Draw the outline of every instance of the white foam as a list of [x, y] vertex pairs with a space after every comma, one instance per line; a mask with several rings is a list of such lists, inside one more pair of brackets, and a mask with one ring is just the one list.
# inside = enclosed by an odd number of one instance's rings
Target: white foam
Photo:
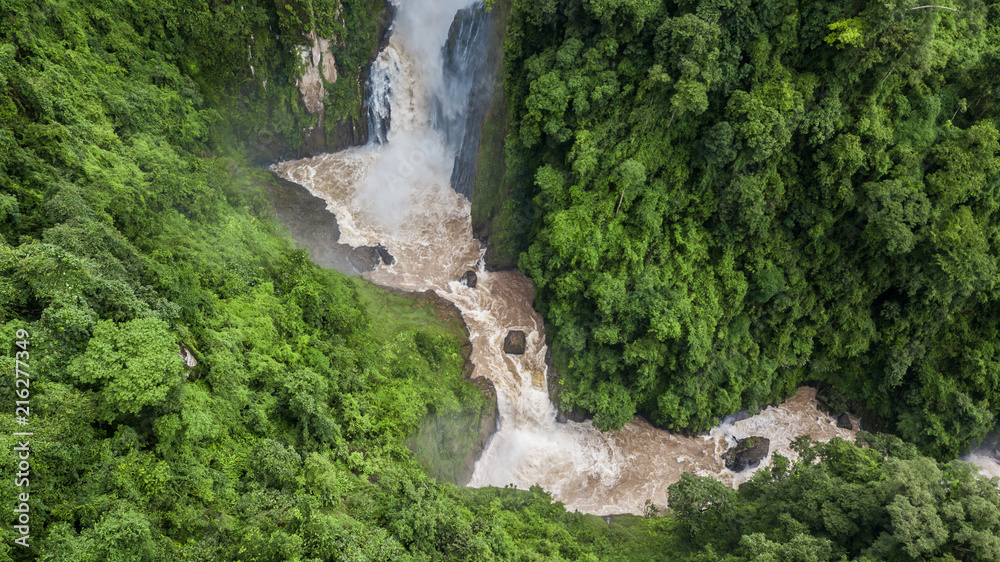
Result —
[[[441, 50], [452, 18], [469, 0], [408, 0], [400, 3], [394, 36], [379, 60], [389, 80], [392, 125], [387, 143], [276, 165], [274, 170], [326, 200], [341, 227], [341, 242], [355, 246], [385, 244], [398, 263], [380, 267], [366, 276], [376, 283], [407, 290], [433, 290], [459, 307], [468, 326], [473, 347], [474, 375], [490, 378], [497, 390], [502, 425], [476, 466], [470, 486], [540, 485], [572, 509], [597, 514], [642, 513], [647, 499], [662, 507], [667, 504], [667, 489], [684, 471], [713, 476], [731, 485], [746, 480], [748, 474], [735, 475], [724, 468], [721, 455], [736, 438], [758, 435], [771, 439], [772, 450], [794, 457], [787, 444], [803, 432], [823, 441], [837, 435], [851, 439], [852, 432], [837, 428], [833, 419], [816, 410], [813, 389], [802, 389], [790, 401], [748, 419], [723, 425], [704, 436], [686, 437], [659, 430], [638, 418], [618, 432], [600, 433], [588, 422], [559, 424], [548, 396], [542, 319], [532, 307], [534, 290], [528, 279], [516, 271], [488, 272], [481, 270], [482, 249], [472, 235], [469, 202], [449, 188], [454, 155], [447, 150], [445, 139], [430, 126], [431, 96], [440, 91]], [[528, 333], [525, 355], [506, 355], [502, 349], [503, 339], [511, 328]], [[476, 289], [457, 283], [464, 270], [479, 270]]]

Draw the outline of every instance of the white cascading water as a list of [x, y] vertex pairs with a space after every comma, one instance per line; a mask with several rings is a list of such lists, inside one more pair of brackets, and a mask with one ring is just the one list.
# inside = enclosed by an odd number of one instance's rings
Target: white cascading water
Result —
[[972, 452], [961, 457], [961, 460], [975, 464], [979, 469], [980, 473], [989, 478], [1000, 478], [1000, 459], [983, 453]]
[[[327, 201], [341, 228], [340, 242], [354, 246], [384, 244], [397, 260], [393, 266], [380, 266], [365, 277], [378, 284], [412, 291], [432, 290], [458, 306], [468, 326], [473, 347], [474, 377], [487, 377], [496, 385], [501, 425], [476, 465], [470, 486], [540, 485], [570, 509], [600, 515], [642, 512], [648, 499], [661, 508], [667, 505], [667, 488], [685, 472], [711, 476], [735, 486], [749, 478], [751, 470], [736, 474], [726, 469], [720, 455], [740, 438], [756, 435], [770, 438], [772, 451], [795, 459], [789, 443], [803, 434], [825, 441], [837, 436], [852, 440], [854, 432], [836, 427], [835, 420], [817, 409], [814, 389], [804, 388], [781, 405], [734, 423], [724, 423], [704, 436], [686, 437], [659, 430], [638, 417], [619, 432], [600, 433], [589, 423], [558, 423], [546, 389], [546, 349], [540, 316], [532, 308], [534, 290], [529, 280], [517, 271], [489, 272], [482, 269], [482, 246], [472, 236], [469, 200], [451, 190], [449, 182], [455, 155], [444, 133], [432, 127], [433, 111], [462, 111], [468, 99], [450, 99], [442, 71], [442, 49], [455, 13], [473, 3], [469, 0], [400, 0], [392, 37], [375, 66], [389, 79], [371, 81], [390, 102], [392, 119], [386, 142], [274, 165], [273, 170]], [[502, 351], [503, 337], [512, 329], [528, 333], [526, 354], [509, 356]], [[464, 272], [476, 269], [479, 282], [474, 290], [458, 282]]]
[[979, 467], [979, 472], [988, 477], [996, 477], [1000, 478], [1000, 424], [993, 431], [986, 436], [982, 441], [972, 448], [968, 454], [962, 456], [961, 460], [973, 463]]
[[370, 86], [371, 90], [368, 102], [368, 129], [372, 137], [371, 142], [375, 144], [385, 144], [388, 140], [388, 133], [387, 126], [391, 117], [391, 76], [400, 72], [398, 65], [398, 58], [391, 58], [387, 56], [378, 58], [371, 66], [370, 73]]

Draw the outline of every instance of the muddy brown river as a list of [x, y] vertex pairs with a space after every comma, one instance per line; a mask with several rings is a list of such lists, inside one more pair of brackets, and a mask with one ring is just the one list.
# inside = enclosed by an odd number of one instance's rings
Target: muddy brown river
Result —
[[[836, 420], [817, 409], [814, 389], [804, 387], [780, 405], [740, 421], [720, 425], [704, 436], [686, 437], [655, 428], [638, 417], [620, 431], [603, 433], [588, 423], [558, 423], [547, 392], [543, 320], [532, 307], [532, 282], [517, 271], [488, 272], [481, 268], [483, 249], [472, 233], [469, 201], [449, 186], [454, 156], [441, 132], [432, 125], [432, 102], [442, 96], [441, 53], [453, 15], [469, 0], [402, 0], [392, 37], [372, 69], [384, 75], [391, 107], [391, 127], [386, 144], [366, 146], [275, 165], [273, 170], [325, 200], [340, 225], [340, 242], [354, 246], [384, 244], [397, 260], [393, 266], [382, 265], [364, 276], [379, 285], [414, 291], [432, 290], [459, 307], [471, 333], [475, 377], [487, 377], [496, 385], [501, 425], [476, 465], [470, 486], [540, 485], [570, 509], [595, 514], [641, 513], [647, 499], [661, 507], [667, 505], [667, 488], [685, 472], [711, 476], [733, 486], [749, 479], [750, 471], [737, 474], [725, 468], [720, 455], [739, 438], [755, 435], [770, 438], [772, 451], [795, 459], [789, 443], [801, 434], [825, 441], [837, 436], [852, 440], [854, 432], [836, 427]], [[504, 336], [514, 328], [529, 334], [525, 355], [506, 355], [501, 348]], [[479, 282], [474, 290], [457, 281], [466, 270], [476, 270]]]

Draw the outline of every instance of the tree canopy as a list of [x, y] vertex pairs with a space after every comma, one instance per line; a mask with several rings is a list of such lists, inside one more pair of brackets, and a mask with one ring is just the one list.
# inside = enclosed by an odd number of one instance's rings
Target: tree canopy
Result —
[[[976, 478], [967, 464], [942, 464], [891, 438], [869, 436], [866, 449], [840, 442], [801, 445], [802, 462], [777, 464], [737, 492], [688, 475], [673, 489], [669, 516], [604, 519], [568, 512], [542, 489], [466, 489], [437, 478], [405, 444], [427, 427], [449, 427], [447, 437], [464, 445], [491, 404], [463, 375], [463, 329], [363, 281], [316, 267], [270, 214], [267, 174], [251, 165], [254, 138], [299, 142], [306, 117], [294, 85], [294, 46], [311, 27], [346, 36], [336, 53], [349, 72], [374, 41], [377, 1], [276, 3], [0, 1], [0, 321], [5, 339], [0, 362], [10, 374], [21, 357], [12, 336], [24, 329], [31, 380], [31, 548], [15, 545], [12, 526], [0, 527], [0, 559], [53, 561], [256, 560], [639, 560], [937, 556], [996, 556], [996, 483]], [[789, 388], [805, 373], [826, 372], [900, 421], [899, 431], [935, 452], [949, 452], [992, 420], [995, 393], [994, 206], [997, 135], [992, 103], [996, 7], [963, 7], [959, 15], [873, 5], [854, 16], [848, 6], [804, 8], [798, 20], [787, 10], [686, 7], [666, 26], [667, 6], [649, 1], [550, 2], [519, 6], [508, 48], [514, 70], [529, 64], [542, 83], [512, 82], [512, 98], [533, 112], [516, 128], [511, 171], [537, 191], [539, 237], [525, 259], [556, 332], [557, 361], [603, 376], [578, 378], [573, 391], [611, 426], [652, 405], [689, 428]], [[794, 29], [803, 29], [828, 72], [885, 74], [876, 104], [852, 112], [865, 91], [782, 69]], [[0, 446], [12, 452], [20, 429], [12, 409], [1, 409]], [[881, 255], [876, 288], [866, 286], [864, 252]], [[0, 484], [7, 505], [23, 490], [5, 477]], [[766, 71], [768, 89], [734, 88]], [[18, 457], [5, 454], [0, 470], [14, 475]], [[818, 178], [807, 193], [797, 169]], [[15, 378], [4, 377], [0, 389], [11, 397]], [[634, 144], [630, 130], [658, 142]], [[192, 368], [180, 358], [184, 349], [198, 360]], [[608, 29], [596, 42], [582, 31]], [[330, 115], [342, 107], [331, 89]]]
[[[232, 134], [262, 129], [292, 145], [302, 109], [294, 83], [295, 36], [279, 41], [276, 30], [290, 33], [279, 3], [45, 2], [0, 2], [0, 318], [4, 337], [0, 363], [9, 374], [20, 359], [30, 374], [30, 488], [3, 477], [0, 496], [11, 506], [20, 493], [30, 493], [30, 549], [15, 544], [11, 525], [0, 528], [0, 559], [61, 561], [258, 560], [435, 560], [586, 559], [617, 551], [606, 522], [568, 513], [542, 490], [465, 490], [430, 477], [404, 443], [431, 422], [457, 428], [449, 435], [461, 445], [478, 437], [479, 419], [491, 406], [478, 388], [463, 379], [463, 332], [402, 298], [374, 307], [368, 301], [389, 298], [385, 291], [314, 265], [271, 215], [266, 186], [274, 179], [249, 163], [253, 150]], [[369, 47], [381, 3], [343, 1], [340, 33], [352, 33], [349, 50]], [[12, 406], [0, 412], [3, 449], [12, 452], [19, 427]], [[4, 455], [0, 469], [7, 476], [17, 473], [17, 455]], [[26, 330], [27, 361], [13, 339], [18, 330]], [[14, 376], [0, 383], [6, 397], [15, 395]], [[181, 345], [198, 360], [194, 368], [184, 365]], [[636, 517], [631, 526], [644, 530], [649, 524]], [[268, 89], [254, 85], [264, 75]]]
[[995, 560], [1000, 554], [1000, 493], [996, 483], [977, 477], [975, 465], [954, 461], [944, 465], [918, 454], [915, 448], [894, 437], [861, 433], [857, 445], [837, 438], [823, 445], [801, 438], [795, 445], [801, 459], [793, 464], [777, 456], [771, 468], [760, 471], [736, 492], [709, 478], [687, 474], [670, 488], [670, 507], [701, 552], [692, 559], [715, 560], [810, 560], [818, 562], [837, 560], [905, 560], [930, 559]]
[[590, 410], [597, 428], [614, 430], [640, 412], [662, 428], [704, 430], [742, 407], [752, 410], [788, 395], [797, 384], [813, 379], [833, 383], [899, 434], [939, 458], [954, 457], [994, 425], [1000, 399], [997, 266], [1000, 253], [1000, 153], [997, 97], [1000, 86], [1000, 7], [994, 2], [960, 1], [943, 9], [921, 9], [913, 2], [786, 2], [778, 0], [630, 1], [561, 0], [557, 2], [515, 2], [508, 33], [505, 83], [511, 108], [508, 162], [516, 199], [531, 207], [520, 264], [538, 288], [537, 302], [549, 326], [555, 363], [564, 376], [563, 405]]

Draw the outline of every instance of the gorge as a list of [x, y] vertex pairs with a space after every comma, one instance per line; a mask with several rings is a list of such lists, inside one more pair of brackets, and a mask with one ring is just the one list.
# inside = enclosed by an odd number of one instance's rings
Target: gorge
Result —
[[[1000, 560], [1000, 478], [1000, 439], [995, 428], [1000, 400], [1000, 0], [952, 0], [942, 9], [915, 9], [914, 0], [842, 3], [769, 0], [487, 0], [489, 11], [471, 0], [251, 0], [207, 2], [8, 0], [0, 26], [0, 321], [5, 327], [6, 405], [0, 411], [7, 451], [30, 449], [30, 459], [0, 455], [6, 502], [31, 523], [0, 527], [0, 559], [18, 562], [423, 560], [744, 561]], [[30, 461], [30, 486], [15, 483]]]
[[[474, 83], [485, 59], [481, 48], [473, 49], [484, 6], [463, 0], [438, 2], [412, 0], [400, 3], [389, 43], [373, 65], [372, 80], [373, 142], [341, 152], [277, 164], [271, 168], [282, 177], [302, 185], [326, 202], [341, 229], [339, 243], [357, 247], [383, 244], [396, 259], [395, 265], [381, 265], [364, 276], [377, 284], [409, 291], [432, 290], [459, 307], [470, 330], [476, 377], [488, 377], [496, 386], [501, 417], [500, 426], [477, 465], [470, 486], [514, 484], [522, 489], [538, 483], [569, 508], [595, 514], [642, 513], [646, 500], [663, 508], [667, 502], [667, 487], [686, 472], [712, 476], [734, 486], [746, 480], [752, 471], [736, 474], [723, 467], [722, 454], [739, 439], [757, 435], [771, 440], [771, 451], [795, 459], [789, 443], [800, 434], [824, 441], [836, 436], [850, 439], [854, 431], [837, 427], [836, 419], [818, 410], [813, 389], [804, 388], [784, 403], [738, 421], [727, 421], [704, 436], [687, 437], [659, 430], [638, 417], [619, 432], [598, 432], [589, 421], [558, 423], [547, 389], [546, 345], [542, 320], [532, 307], [533, 291], [530, 281], [517, 271], [487, 271], [483, 264], [483, 249], [471, 232], [469, 199], [450, 187], [464, 173], [455, 166], [470, 165], [461, 148], [479, 130], [467, 127], [470, 92], [483, 92], [483, 85]], [[502, 342], [509, 329], [528, 333], [527, 350], [523, 355], [503, 354]], [[476, 270], [479, 281], [474, 289], [458, 281], [467, 270]]]

